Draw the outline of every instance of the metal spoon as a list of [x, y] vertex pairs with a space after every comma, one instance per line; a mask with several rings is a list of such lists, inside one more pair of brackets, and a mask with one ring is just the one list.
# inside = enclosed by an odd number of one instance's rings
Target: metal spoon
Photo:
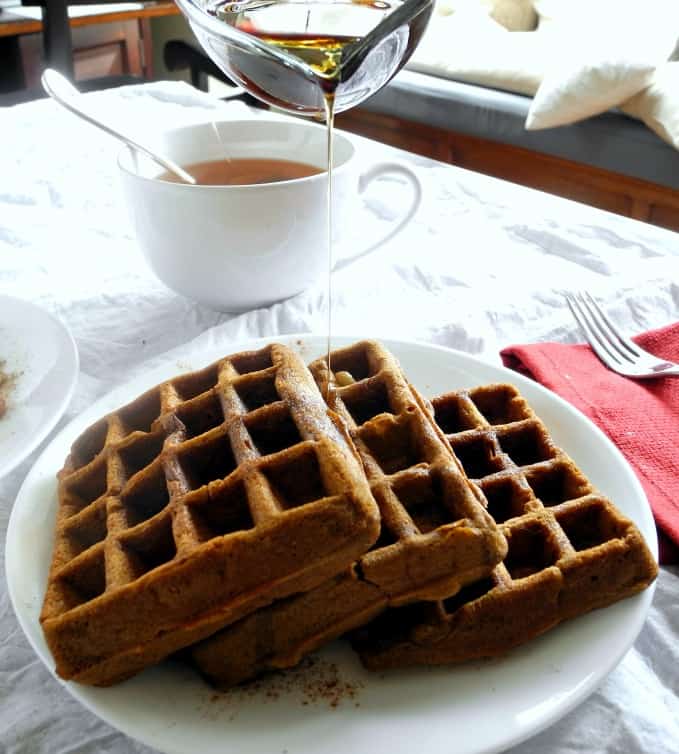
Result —
[[102, 122], [84, 110], [78, 100], [80, 93], [69, 80], [56, 70], [47, 68], [41, 78], [42, 85], [49, 96], [69, 111], [121, 141], [133, 149], [144, 154], [166, 170], [172, 173], [186, 183], [196, 185], [196, 180], [190, 174], [168, 158], [160, 155], [147, 146], [142, 144], [112, 127]]

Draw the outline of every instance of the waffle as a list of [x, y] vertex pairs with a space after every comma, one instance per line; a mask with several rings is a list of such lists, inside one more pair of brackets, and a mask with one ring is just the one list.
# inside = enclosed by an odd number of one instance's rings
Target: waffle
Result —
[[[381, 530], [377, 543], [344, 572], [307, 593], [295, 595], [265, 607], [191, 648], [192, 658], [202, 673], [214, 684], [223, 687], [246, 680], [266, 670], [293, 666], [308, 652], [373, 618], [389, 605], [396, 606], [419, 600], [435, 600], [454, 594], [464, 585], [487, 576], [506, 553], [506, 544], [485, 508], [485, 499], [467, 478], [430, 414], [427, 404], [407, 382], [395, 358], [378, 343], [366, 341], [330, 354], [334, 373], [350, 373], [353, 383], [329, 391], [329, 405], [345, 422], [363, 463], [370, 488], [380, 508]], [[327, 384], [327, 366], [321, 359], [310, 366], [321, 388]]]
[[58, 479], [58, 507], [54, 553], [40, 620], [60, 677], [94, 685], [109, 685], [210, 634], [275, 599], [313, 588], [347, 567], [373, 544], [379, 533], [379, 513], [346, 430], [326, 406], [305, 364], [288, 348], [274, 344], [261, 350], [229, 356], [203, 369], [162, 383], [90, 427], [76, 440]]
[[354, 644], [366, 668], [377, 670], [422, 664], [434, 665], [502, 655], [567, 619], [610, 604], [644, 589], [655, 579], [658, 569], [639, 531], [607, 498], [599, 494], [567, 455], [555, 446], [544, 426], [514, 387], [500, 384], [450, 393], [432, 401], [435, 419], [469, 476], [481, 487], [488, 501], [488, 509], [508, 541], [508, 554], [488, 578], [481, 578], [447, 599], [387, 611], [355, 634]]

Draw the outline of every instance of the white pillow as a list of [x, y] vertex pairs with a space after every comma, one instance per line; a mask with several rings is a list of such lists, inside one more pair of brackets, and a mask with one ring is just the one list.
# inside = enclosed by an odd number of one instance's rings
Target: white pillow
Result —
[[435, 9], [435, 14], [446, 16], [458, 13], [480, 14], [485, 16], [489, 15], [490, 0], [436, 0]]
[[525, 32], [535, 30], [538, 18], [533, 5], [533, 0], [493, 0], [490, 10], [490, 16], [508, 30], [514, 32]]
[[538, 17], [540, 26], [551, 23], [560, 23], [565, 21], [578, 23], [583, 28], [600, 19], [606, 19], [611, 28], [619, 25], [627, 19], [633, 19], [637, 24], [649, 17], [661, 18], [677, 17], [677, 5], [676, 0], [533, 0], [533, 5]]
[[437, 12], [441, 15], [450, 15], [454, 13], [480, 13], [492, 18], [505, 29], [512, 31], [530, 31], [536, 28], [538, 17], [533, 6], [533, 0], [436, 0]]
[[641, 60], [625, 60], [605, 56], [596, 60], [582, 61], [573, 67], [557, 67], [546, 73], [530, 107], [526, 122], [526, 130], [536, 130], [564, 125], [598, 114], [622, 103], [650, 84], [656, 65], [655, 61]]
[[670, 58], [679, 42], [679, 0], [533, 0], [538, 16], [538, 33], [552, 35], [558, 50], [563, 50], [563, 55], [568, 54], [569, 47], [577, 49], [583, 39], [599, 37], [607, 43], [625, 37], [636, 50], [642, 48], [657, 55], [659, 60], [665, 61]]
[[607, 6], [611, 1], [619, 4], [620, 0], [534, 0], [533, 4], [538, 17], [538, 23], [540, 27], [556, 22], [560, 23], [564, 21], [572, 22], [582, 19], [583, 24], [589, 21], [592, 17], [592, 13], [596, 13], [603, 4]]
[[552, 61], [537, 92], [526, 121], [526, 129], [533, 130], [569, 124], [619, 105], [649, 85], [656, 66], [668, 60], [676, 46], [679, 33], [679, 0], [534, 0], [540, 21], [536, 35], [552, 42]]
[[537, 90], [544, 72], [544, 62], [550, 52], [544, 41], [533, 32], [509, 32], [488, 16], [465, 12], [456, 12], [450, 16], [434, 18], [408, 64], [409, 69], [433, 75], [506, 90], [533, 96]]
[[642, 121], [662, 138], [679, 150], [679, 62], [670, 62], [658, 68], [650, 85], [623, 104], [621, 108], [623, 112]]

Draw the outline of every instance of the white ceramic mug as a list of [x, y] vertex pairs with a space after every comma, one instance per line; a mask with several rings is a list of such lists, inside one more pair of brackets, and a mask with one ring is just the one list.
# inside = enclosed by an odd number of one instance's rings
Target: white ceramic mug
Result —
[[[327, 273], [327, 173], [267, 184], [217, 186], [196, 186], [159, 180], [162, 170], [152, 162], [124, 150], [119, 159], [124, 191], [141, 249], [157, 277], [175, 291], [208, 306], [225, 311], [240, 311], [263, 306], [299, 293]], [[160, 151], [182, 166], [229, 157], [284, 159], [307, 163], [325, 171], [327, 160], [327, 140], [325, 127], [304, 121], [257, 118], [246, 120], [205, 123], [166, 132], [156, 141]], [[421, 200], [421, 185], [415, 173], [407, 166], [389, 161], [366, 166], [349, 137], [336, 132], [333, 147], [333, 242], [341, 242], [342, 230], [360, 221], [360, 195], [371, 181], [389, 172], [403, 175], [412, 187], [412, 203], [403, 216], [393, 226], [383, 241], [397, 233], [414, 214]], [[352, 254], [352, 260], [377, 247], [373, 244]]]

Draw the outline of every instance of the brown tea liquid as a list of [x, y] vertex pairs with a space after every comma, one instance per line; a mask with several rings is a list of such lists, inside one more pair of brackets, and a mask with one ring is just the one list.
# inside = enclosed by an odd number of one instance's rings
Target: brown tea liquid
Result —
[[[197, 184], [215, 186], [235, 185], [239, 186], [279, 182], [312, 176], [322, 173], [323, 169], [309, 164], [289, 160], [262, 158], [228, 158], [219, 160], [194, 163], [182, 167], [195, 179]], [[159, 176], [161, 180], [179, 183], [183, 182], [174, 173], [166, 172]]]

